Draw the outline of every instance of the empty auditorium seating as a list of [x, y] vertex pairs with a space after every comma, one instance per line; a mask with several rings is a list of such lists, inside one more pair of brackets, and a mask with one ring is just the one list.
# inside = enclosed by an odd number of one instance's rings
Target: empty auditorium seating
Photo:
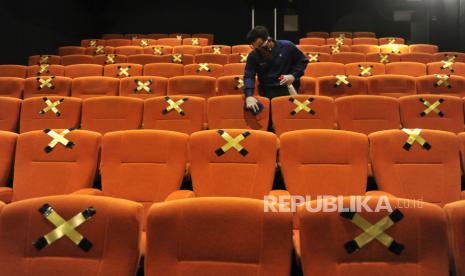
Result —
[[197, 197], [212, 196], [245, 197], [250, 198], [261, 199], [271, 191], [272, 187], [276, 163], [277, 145], [277, 138], [275, 134], [269, 132], [252, 130], [238, 129], [227, 129], [223, 130], [209, 130], [193, 133], [190, 138], [189, 145], [193, 191]]
[[182, 40], [181, 39], [171, 38], [160, 38], [162, 39], [158, 39], [157, 42], [158, 45], [174, 46], [180, 46], [182, 44]]
[[147, 38], [156, 39], [167, 38], [170, 36], [167, 34], [155, 33], [153, 34], [147, 34]]
[[367, 173], [368, 155], [368, 140], [366, 135], [346, 131], [336, 130], [312, 129], [314, 130], [303, 130], [293, 131], [285, 133], [280, 136], [280, 157], [281, 167], [287, 191], [292, 195], [312, 196], [313, 201], [317, 196], [328, 195], [361, 195], [365, 193]]
[[77, 98], [58, 96], [48, 96], [46, 97], [34, 97], [23, 100], [21, 107], [20, 126], [20, 133], [36, 130], [51, 129], [59, 129], [80, 128], [81, 111], [81, 99]]
[[58, 48], [58, 54], [59, 56], [74, 55], [81, 55], [85, 54], [85, 50], [86, 48], [78, 46], [64, 46]]
[[376, 62], [386, 64], [392, 62], [399, 62], [400, 60], [400, 55], [396, 54], [388, 53], [367, 53], [365, 57], [366, 58], [366, 62]]
[[385, 69], [386, 67], [386, 74], [393, 74], [411, 76], [415, 77], [420, 76], [426, 75], [426, 65], [422, 63], [414, 62], [394, 62], [386, 64]]
[[330, 38], [339, 38], [337, 37], [352, 38], [353, 36], [354, 35], [350, 32], [330, 32]]
[[419, 94], [436, 94], [456, 96], [461, 97], [465, 97], [465, 77], [456, 76], [452, 75], [430, 75], [418, 77], [416, 80], [417, 92]]
[[[167, 63], [168, 62], [180, 64], [185, 64], [183, 65], [189, 64], [193, 64], [194, 62], [194, 56], [189, 54], [174, 54], [166, 56], [168, 59]], [[165, 58], [165, 56], [160, 56], [163, 58]], [[167, 61], [163, 61], [161, 62], [165, 62]]]
[[439, 52], [434, 54], [433, 55], [433, 61], [436, 62], [443, 61], [452, 60], [455, 62], [460, 62], [465, 63], [465, 53], [455, 52]]
[[183, 54], [194, 55], [201, 54], [202, 52], [202, 48], [201, 46], [183, 45], [181, 46], [175, 46], [173, 49], [173, 54]]
[[115, 48], [116, 47], [108, 46], [99, 46], [95, 47], [90, 47], [86, 48], [84, 53], [87, 55], [107, 55], [114, 54]]
[[289, 131], [304, 129], [331, 129], [335, 128], [336, 122], [336, 114], [334, 101], [332, 98], [323, 96], [301, 95], [297, 95], [295, 96], [286, 96], [274, 98], [271, 102], [271, 107], [273, 122], [273, 127], [275, 132], [278, 136]]
[[378, 45], [378, 39], [373, 37], [356, 37], [355, 39], [354, 37], [352, 41], [353, 45]]
[[312, 45], [319, 46], [326, 45], [326, 40], [323, 38], [302, 38], [299, 40], [299, 44], [302, 45]]
[[327, 32], [308, 32], [306, 35], [306, 37], [310, 37], [325, 38], [323, 39], [329, 38], [329, 33]]
[[214, 34], [210, 33], [196, 33], [191, 35], [193, 36], [191, 37], [196, 38], [206, 38], [208, 42], [208, 45], [212, 45], [214, 42]]
[[375, 38], [376, 36], [377, 35], [373, 32], [354, 32], [353, 35], [354, 38]]
[[167, 94], [171, 96], [172, 95], [184, 95], [204, 97], [210, 97], [215, 96], [216, 92], [216, 80], [214, 77], [206, 76], [177, 76], [169, 79], [168, 85], [168, 89]]
[[211, 46], [206, 46], [202, 47], [202, 53], [206, 53], [221, 54], [231, 54], [231, 46], [223, 45], [209, 45]]
[[132, 40], [132, 44], [133, 46], [146, 47], [152, 46], [157, 44], [157, 41], [155, 39], [143, 38], [137, 38], [139, 39], [134, 39]]
[[0, 77], [10, 77], [21, 78], [25, 78], [26, 76], [27, 67], [26, 66], [18, 65], [0, 65]]
[[231, 63], [246, 63], [248, 56], [248, 54], [246, 53], [233, 53], [235, 54], [230, 54], [228, 57], [228, 62]]
[[395, 97], [399, 97], [407, 95], [416, 94], [416, 80], [414, 77], [401, 75], [378, 75], [376, 76], [370, 77], [367, 79], [368, 83], [368, 94], [386, 96]]
[[380, 52], [383, 53], [399, 54], [408, 53], [410, 52], [409, 47], [408, 45], [398, 44], [387, 44], [381, 45], [380, 43]]
[[[368, 208], [349, 207], [354, 198], [346, 197], [339, 200], [341, 206], [349, 209], [332, 212], [313, 212], [307, 211], [322, 209], [317, 206], [326, 206], [325, 202], [333, 202], [335, 199], [324, 199], [313, 201], [299, 207], [297, 213], [300, 224], [300, 234], [301, 262], [304, 276], [317, 275], [325, 276], [334, 275], [409, 275], [413, 274], [424, 275], [449, 275], [448, 260], [447, 233], [444, 212], [435, 205], [426, 203], [419, 208], [416, 201], [373, 197], [363, 197], [358, 200], [365, 202]], [[368, 231], [376, 231], [377, 235], [369, 236]], [[390, 207], [375, 211], [381, 205]], [[388, 202], [384, 204], [379, 202]]]
[[88, 47], [105, 46], [106, 44], [106, 40], [102, 39], [85, 39], [81, 40], [81, 47]]
[[324, 53], [333, 54], [346, 52], [350, 52], [351, 46], [347, 45], [343, 45], [339, 46], [335, 45], [326, 45], [322, 46], [319, 46], [318, 51]]
[[383, 64], [375, 62], [364, 62], [360, 63], [350, 63], [345, 65], [345, 71], [346, 75], [352, 75], [364, 77], [368, 77], [376, 75], [380, 75], [385, 74], [385, 67]]
[[104, 68], [104, 76], [118, 78], [123, 78], [135, 76], [141, 76], [143, 71], [143, 66], [139, 64], [129, 63], [119, 63], [117, 64], [113, 64], [105, 65]]
[[[14, 133], [7, 131], [0, 131], [0, 153], [1, 151], [0, 158], [0, 187], [4, 187], [8, 185], [10, 181], [10, 177], [12, 174], [13, 161], [14, 157], [16, 142], [18, 135]], [[4, 99], [0, 99], [0, 106], [2, 101]]]
[[456, 63], [452, 63], [447, 61], [443, 61], [441, 62], [434, 62], [427, 64], [427, 71], [429, 75], [435, 74], [439, 74], [458, 75], [464, 77], [465, 77], [465, 63], [458, 62]]
[[24, 80], [23, 78], [11, 77], [0, 77], [0, 96], [3, 96], [17, 98], [21, 98], [23, 93], [24, 84]]
[[233, 47], [232, 45], [231, 52], [232, 54], [236, 53], [241, 54], [246, 54], [252, 51], [252, 47], [251, 49], [250, 45], [234, 45]]
[[189, 96], [164, 96], [162, 97], [155, 97], [145, 100], [144, 104], [143, 125], [143, 129], [153, 129], [168, 130], [186, 133], [189, 134], [203, 129], [205, 122], [206, 103], [204, 98]]
[[65, 76], [71, 78], [85, 77], [94, 76], [102, 76], [103, 74], [103, 67], [102, 65], [94, 64], [77, 64], [73, 65], [70, 65], [65, 67]]
[[117, 47], [126, 46], [130, 46], [132, 44], [131, 40], [127, 39], [116, 38], [114, 39], [106, 39], [106, 43], [105, 41], [106, 46]]
[[164, 45], [158, 45], [156, 46], [146, 47], [143, 49], [144, 53], [144, 54], [157, 55], [169, 55], [173, 53], [173, 48], [172, 46]]
[[444, 208], [447, 218], [449, 233], [449, 247], [451, 251], [450, 258], [450, 265], [453, 275], [463, 275], [465, 272], [465, 267], [463, 262], [463, 258], [465, 251], [462, 232], [465, 230], [465, 212], [464, 214], [465, 206], [465, 201], [463, 200], [461, 201], [455, 202], [447, 204]]
[[54, 65], [60, 64], [61, 60], [61, 57], [56, 55], [32, 55], [34, 56], [30, 56], [28, 60], [28, 65], [32, 65], [49, 64], [56, 64]]
[[[126, 200], [104, 197], [74, 196], [57, 196], [31, 199], [13, 204], [4, 207], [0, 217], [0, 275], [54, 275], [63, 274], [71, 276], [80, 275], [135, 275], [138, 267], [140, 253], [139, 249], [140, 225], [142, 221], [142, 205]], [[23, 242], [25, 246], [16, 246]]]
[[383, 37], [378, 39], [379, 41], [379, 45], [390, 44], [405, 44], [405, 39], [404, 39], [400, 37]]
[[209, 44], [208, 39], [204, 38], [194, 37], [190, 38], [183, 38], [182, 43], [184, 45], [201, 46], [206, 46]]
[[318, 89], [318, 95], [336, 97], [346, 96], [360, 94], [367, 94], [367, 83], [366, 78], [355, 76], [338, 75], [334, 76], [319, 77], [317, 85]]
[[139, 54], [137, 55], [132, 55], [127, 57], [127, 63], [130, 63], [144, 65], [148, 64], [153, 63], [159, 62], [160, 58], [159, 56], [156, 56], [152, 54]]
[[101, 65], [113, 64], [118, 63], [123, 63], [127, 62], [127, 57], [123, 55], [107, 54], [109, 55], [98, 55], [94, 56], [94, 61], [93, 63]]
[[433, 58], [432, 54], [428, 53], [420, 52], [413, 52], [411, 53], [405, 53], [400, 55], [400, 58], [402, 62], [415, 62], [422, 63], [426, 64], [432, 62]]
[[122, 34], [103, 34], [102, 37], [102, 39], [106, 40], [115, 39], [124, 39], [124, 35]]
[[131, 40], [134, 40], [146, 38], [146, 35], [144, 34], [135, 33], [133, 34], [125, 34], [124, 37]]
[[167, 87], [168, 83], [168, 79], [163, 77], [149, 76], [138, 76], [134, 77], [128, 77], [120, 80], [119, 96], [134, 97], [144, 99], [158, 96], [162, 96], [166, 95]]
[[49, 76], [64, 76], [65, 72], [65, 67], [61, 65], [56, 65], [42, 64], [40, 65], [32, 65], [27, 67], [27, 73], [26, 77]]
[[231, 94], [243, 95], [244, 93], [243, 86], [244, 88], [243, 77], [240, 75], [229, 75], [227, 76], [219, 77], [217, 80], [217, 89], [218, 95], [233, 95]]
[[[302, 51], [305, 55], [309, 55], [309, 53], [315, 54], [320, 53], [322, 52], [321, 47], [322, 46], [308, 45], [296, 45], [297, 48]], [[323, 59], [322, 61], [324, 61]]]
[[316, 78], [304, 76], [300, 78], [300, 87], [298, 91], [296, 91], [300, 94], [310, 95], [314, 95], [318, 93], [317, 92], [316, 83], [317, 83]]
[[375, 45], [367, 45], [361, 44], [363, 45], [355, 45], [351, 46], [351, 51], [354, 52], [365, 54], [374, 53], [379, 53], [380, 51], [379, 46]]
[[155, 63], [151, 64], [148, 64], [144, 66], [144, 70], [143, 74], [146, 76], [156, 76], [168, 78], [185, 75], [184, 74], [184, 67], [182, 64], [160, 63]]
[[222, 96], [209, 98], [207, 102], [207, 111], [208, 125], [209, 129], [249, 129], [266, 131], [268, 127], [270, 107], [270, 102], [267, 98], [261, 97], [255, 97], [264, 107], [263, 110], [260, 114], [253, 115], [251, 111], [244, 109], [244, 95], [228, 95], [226, 96]]
[[81, 54], [74, 54], [70, 55], [64, 56], [61, 58], [61, 64], [64, 66], [78, 64], [92, 64], [94, 63], [94, 59], [93, 56], [89, 55]]
[[114, 52], [114, 54], [125, 55], [130, 55], [143, 54], [144, 52], [142, 47], [138, 46], [122, 46], [118, 47], [115, 47]]
[[223, 67], [223, 75], [226, 76], [240, 76], [244, 75], [245, 68], [245, 64], [243, 63], [232, 63], [228, 64], [225, 64]]
[[170, 39], [171, 38], [175, 38], [182, 41], [182, 39], [191, 37], [191, 34], [183, 33], [173, 33], [169, 34]]
[[443, 130], [458, 133], [464, 131], [463, 102], [461, 98], [443, 95], [414, 95], [410, 96], [399, 98], [400, 106], [400, 113], [403, 127], [412, 129], [417, 128]]
[[47, 130], [47, 134], [42, 129], [21, 134], [18, 136], [15, 157], [13, 188], [5, 187], [0, 187], [0, 200], [6, 203], [36, 197], [85, 192], [81, 189], [86, 189], [91, 187], [96, 174], [97, 164], [101, 135], [97, 133], [81, 130], [73, 130], [67, 134], [68, 130]]
[[387, 130], [370, 134], [372, 164], [375, 178], [379, 190], [389, 193], [397, 197], [420, 200], [441, 205], [461, 199], [461, 189], [460, 148], [457, 136], [453, 133], [435, 130], [405, 129], [402, 130]]
[[344, 64], [358, 62], [365, 62], [365, 55], [360, 53], [350, 52], [346, 52], [344, 53], [336, 53], [331, 55], [331, 62], [343, 63]]
[[197, 64], [193, 64], [185, 65], [184, 68], [184, 75], [187, 76], [208, 76], [216, 78], [223, 76], [223, 66], [219, 64], [199, 63]]
[[424, 44], [411, 44], [409, 47], [411, 53], [417, 52], [428, 53], [433, 54], [438, 52], [438, 46], [434, 45]]
[[119, 80], [115, 78], [107, 77], [81, 77], [79, 78], [73, 79], [72, 84], [71, 92], [71, 96], [85, 99], [85, 98], [101, 96], [117, 96], [119, 87]]
[[[18, 127], [19, 118], [21, 107], [21, 100], [16, 98], [8, 97], [0, 97], [0, 131], [5, 131], [16, 132]], [[0, 186], [2, 185], [0, 182]]]
[[335, 102], [337, 110], [337, 119], [339, 129], [357, 132], [367, 134], [377, 131], [391, 129], [400, 129], [401, 123], [399, 112], [399, 102], [395, 99], [390, 97], [367, 95], [356, 95], [336, 99]]
[[326, 45], [335, 45], [339, 44], [349, 46], [353, 44], [353, 43], [352, 39], [347, 37], [344, 38], [334, 37], [330, 38], [329, 37], [326, 41]]
[[81, 123], [82, 129], [98, 132], [104, 134], [111, 131], [125, 130], [140, 129], [142, 122], [143, 100], [134, 97], [112, 96], [105, 97], [97, 97], [85, 99], [82, 104], [82, 119]]
[[32, 97], [45, 96], [70, 96], [70, 91], [72, 79], [66, 77], [62, 77], [58, 76], [57, 77], [51, 76], [42, 76], [40, 77], [35, 77], [27, 78], [24, 82], [24, 90], [23, 97], [24, 99]]
[[204, 53], [202, 54], [197, 54], [194, 59], [195, 61], [195, 63], [212, 63], [217, 64], [224, 65], [228, 63], [228, 55], [224, 54]]
[[179, 200], [153, 206], [149, 211], [148, 220], [147, 252], [145, 262], [145, 273], [150, 276], [163, 274], [168, 276], [177, 275], [181, 270], [184, 275], [210, 275], [214, 274], [235, 275], [269, 275], [284, 276], [288, 275], [291, 269], [292, 235], [291, 226], [292, 214], [284, 212], [263, 212], [263, 201], [253, 199], [235, 198], [194, 198], [196, 199]]
[[305, 76], [314, 77], [319, 77], [335, 75], [344, 75], [345, 73], [345, 69], [344, 64], [331, 62], [319, 62], [317, 63], [312, 63], [308, 64], [304, 74]]

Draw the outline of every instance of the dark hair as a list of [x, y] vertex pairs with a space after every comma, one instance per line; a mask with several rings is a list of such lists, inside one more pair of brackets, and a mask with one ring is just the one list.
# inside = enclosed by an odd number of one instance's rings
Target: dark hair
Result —
[[253, 43], [258, 39], [260, 38], [264, 40], [268, 39], [269, 35], [269, 33], [266, 27], [262, 26], [256, 26], [255, 28], [250, 31], [249, 32], [246, 37], [248, 43]]

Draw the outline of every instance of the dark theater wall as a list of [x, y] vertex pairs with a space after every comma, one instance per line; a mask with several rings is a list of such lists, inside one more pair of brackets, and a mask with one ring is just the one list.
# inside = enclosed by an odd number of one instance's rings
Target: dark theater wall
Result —
[[[450, 50], [465, 51], [465, 0], [328, 0], [280, 0], [256, 1], [250, 0], [228, 1], [189, 1], [185, 0], [155, 1], [129, 0], [125, 1], [97, 0], [48, 0], [40, 1], [12, 0], [0, 0], [0, 64], [8, 63], [25, 64], [29, 55], [36, 54], [54, 54], [59, 46], [78, 45], [81, 39], [97, 37], [104, 33], [170, 33], [175, 32], [198, 33], [209, 32], [215, 34], [216, 44], [244, 44], [244, 38], [251, 25], [251, 6], [256, 7], [255, 23], [266, 25], [273, 34], [273, 11], [276, 6], [278, 13], [277, 22], [278, 38], [291, 40], [295, 42], [307, 32], [312, 30], [335, 31], [374, 31], [380, 36], [400, 35], [406, 38], [409, 43], [427, 43], [438, 44], [441, 50]], [[283, 32], [283, 17], [287, 14], [295, 14], [299, 16], [299, 32]]]

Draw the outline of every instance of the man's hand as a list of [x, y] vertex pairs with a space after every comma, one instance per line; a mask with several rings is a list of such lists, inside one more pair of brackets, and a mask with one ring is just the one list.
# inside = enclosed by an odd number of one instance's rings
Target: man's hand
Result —
[[285, 85], [283, 84], [290, 85], [295, 81], [295, 77], [293, 75], [289, 74], [290, 75], [284, 75], [280, 77], [280, 85]]
[[246, 98], [246, 108], [255, 111], [253, 112], [258, 112], [259, 110], [259, 108], [257, 103], [258, 101], [252, 96], [250, 96]]

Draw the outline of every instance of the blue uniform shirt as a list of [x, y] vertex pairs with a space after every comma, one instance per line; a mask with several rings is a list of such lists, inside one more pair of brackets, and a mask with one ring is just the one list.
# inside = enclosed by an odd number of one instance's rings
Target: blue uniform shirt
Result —
[[257, 74], [260, 87], [260, 91], [264, 91], [266, 97], [266, 88], [276, 88], [280, 86], [278, 78], [282, 75], [292, 74], [295, 78], [293, 85], [296, 90], [298, 90], [300, 86], [300, 77], [304, 74], [308, 61], [304, 54], [291, 42], [286, 40], [274, 40], [275, 45], [272, 49], [272, 59], [266, 60], [254, 50], [248, 56], [244, 76], [244, 88], [245, 96], [253, 96], [255, 85], [255, 77]]

